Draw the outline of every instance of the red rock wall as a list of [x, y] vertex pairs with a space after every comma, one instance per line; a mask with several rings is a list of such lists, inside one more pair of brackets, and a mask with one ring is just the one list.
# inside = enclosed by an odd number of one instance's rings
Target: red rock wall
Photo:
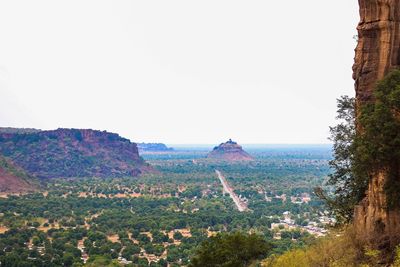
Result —
[[[400, 63], [400, 0], [359, 0], [360, 12], [360, 22], [357, 28], [358, 32], [358, 44], [355, 52], [355, 62], [353, 68], [353, 77], [355, 80], [355, 85], [357, 104], [359, 105], [372, 99], [372, 94], [377, 81], [381, 79], [393, 68], [399, 67]], [[400, 213], [398, 210], [390, 211], [386, 211], [386, 198], [384, 188], [386, 181], [383, 169], [380, 173], [373, 174], [369, 184], [367, 196], [355, 209], [354, 225], [360, 236], [374, 239], [379, 238], [384, 243], [391, 241], [392, 245], [397, 242], [400, 235]], [[362, 125], [359, 125], [359, 129], [362, 129]]]
[[355, 62], [353, 68], [353, 76], [355, 83], [357, 98], [360, 101], [365, 101], [369, 99], [377, 80], [382, 79], [389, 70], [400, 65], [400, 31], [399, 27], [400, 15], [400, 0], [359, 0], [360, 12], [360, 21], [357, 28], [359, 41], [356, 49]]

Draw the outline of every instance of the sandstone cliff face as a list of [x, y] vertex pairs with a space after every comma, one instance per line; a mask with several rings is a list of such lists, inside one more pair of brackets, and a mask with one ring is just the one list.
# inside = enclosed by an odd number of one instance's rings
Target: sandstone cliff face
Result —
[[[361, 105], [366, 102], [371, 100], [373, 96], [372, 94], [377, 81], [381, 79], [392, 69], [400, 66], [400, 0], [359, 0], [360, 12], [360, 22], [357, 28], [359, 38], [355, 56], [355, 62], [353, 68], [353, 77], [355, 80], [355, 85], [357, 105]], [[386, 208], [386, 199], [384, 187], [386, 182], [385, 173], [385, 169], [380, 172], [372, 174], [369, 184], [366, 198], [355, 209], [355, 214], [354, 223], [359, 235], [369, 238], [380, 238], [381, 244], [387, 244], [387, 242], [394, 244], [400, 238], [400, 214], [399, 210], [389, 211]], [[362, 129], [362, 125], [358, 125], [359, 130]]]
[[249, 161], [253, 160], [253, 157], [243, 150], [242, 147], [235, 142], [231, 140], [228, 141], [217, 146], [215, 147], [214, 148], [207, 156], [207, 158], [222, 160], [229, 161]]
[[358, 43], [355, 56], [355, 63], [353, 67], [353, 77], [355, 81], [356, 92], [358, 101], [367, 101], [371, 98], [373, 89], [377, 81], [381, 79], [393, 68], [399, 66], [400, 62], [400, 0], [359, 0], [360, 12], [360, 21], [357, 28], [358, 32]]

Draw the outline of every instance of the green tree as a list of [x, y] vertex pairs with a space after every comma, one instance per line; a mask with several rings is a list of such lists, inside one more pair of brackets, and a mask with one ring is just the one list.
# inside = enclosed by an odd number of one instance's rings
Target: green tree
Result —
[[397, 178], [400, 174], [399, 164], [400, 160], [400, 70], [394, 70], [378, 83], [374, 91], [373, 100], [367, 103], [363, 103], [357, 106], [357, 128], [355, 121], [356, 114], [355, 99], [345, 96], [338, 100], [337, 119], [341, 120], [335, 127], [331, 127], [331, 139], [334, 143], [333, 150], [334, 159], [329, 162], [334, 172], [329, 176], [328, 185], [333, 186], [334, 190], [333, 196], [329, 196], [319, 188], [315, 189], [318, 196], [324, 199], [340, 221], [345, 222], [352, 220], [354, 206], [364, 198], [371, 177], [384, 170], [387, 177], [385, 188], [387, 199], [387, 209], [399, 205], [400, 195], [400, 182]]
[[227, 234], [219, 234], [216, 236], [210, 238], [202, 243], [195, 253], [194, 257], [193, 257], [189, 266], [194, 267], [217, 267], [217, 266], [234, 267], [247, 266], [251, 261], [264, 258], [271, 249], [271, 245], [264, 240], [263, 237], [253, 234], [246, 234], [238, 232]]
[[123, 266], [112, 260], [108, 257], [104, 256], [97, 256], [97, 255], [93, 257], [90, 257], [86, 265], [84, 266], [93, 267], [114, 267]]
[[347, 96], [342, 96], [338, 101], [337, 118], [340, 122], [335, 126], [330, 128], [331, 136], [330, 138], [333, 142], [333, 159], [329, 162], [333, 172], [329, 176], [328, 185], [334, 187], [334, 192], [333, 196], [328, 196], [323, 192], [321, 188], [317, 188], [316, 192], [321, 198], [325, 200], [330, 208], [341, 222], [346, 222], [352, 219], [354, 207], [364, 196], [368, 180], [363, 177], [357, 176], [354, 169], [357, 164], [355, 154], [356, 148], [355, 140], [356, 136], [355, 113], [355, 99]]
[[182, 233], [178, 231], [173, 234], [173, 238], [176, 240], [181, 240], [183, 237]]
[[387, 198], [387, 209], [399, 208], [400, 192], [400, 181], [398, 178], [400, 174], [400, 115], [400, 70], [394, 70], [378, 83], [374, 92], [374, 100], [361, 106], [358, 120], [363, 130], [357, 135], [356, 144], [357, 149], [356, 152], [359, 168], [366, 170], [370, 177], [380, 174], [386, 175], [384, 188]]

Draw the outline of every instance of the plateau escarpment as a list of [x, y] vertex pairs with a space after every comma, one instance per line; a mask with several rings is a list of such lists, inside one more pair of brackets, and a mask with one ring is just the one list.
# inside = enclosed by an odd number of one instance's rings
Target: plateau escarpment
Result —
[[[381, 79], [391, 70], [400, 66], [400, 0], [359, 0], [360, 10], [360, 22], [358, 26], [358, 44], [356, 50], [353, 77], [355, 81], [356, 99], [358, 112], [361, 106], [374, 100], [374, 92], [377, 81]], [[377, 243], [379, 238], [384, 243], [388, 243], [395, 245], [400, 238], [400, 211], [399, 207], [388, 209], [386, 193], [388, 189], [398, 191], [398, 181], [400, 177], [396, 177], [395, 182], [388, 182], [387, 166], [381, 166], [379, 169], [370, 174], [368, 190], [364, 199], [355, 209], [354, 220], [354, 224], [359, 235], [372, 239]], [[363, 125], [357, 123], [358, 133], [363, 133]], [[397, 166], [397, 173], [400, 173], [400, 166]]]
[[9, 158], [29, 173], [41, 178], [72, 177], [127, 177], [136, 176], [152, 169], [139, 155], [137, 145], [129, 140], [121, 137], [117, 134], [104, 131], [99, 131], [88, 129], [56, 129], [58, 130], [23, 133], [0, 133], [0, 153]]
[[229, 140], [228, 142], [222, 143], [218, 146], [214, 147], [214, 148], [207, 156], [207, 158], [220, 160], [231, 161], [249, 161], [253, 160], [253, 157], [243, 150], [242, 147], [235, 142], [230, 139]]

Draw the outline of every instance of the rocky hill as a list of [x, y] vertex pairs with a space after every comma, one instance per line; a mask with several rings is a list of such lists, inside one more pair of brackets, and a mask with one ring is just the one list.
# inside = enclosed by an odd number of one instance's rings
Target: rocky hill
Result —
[[122, 137], [117, 134], [104, 131], [99, 131], [88, 129], [56, 129], [58, 130], [23, 133], [0, 133], [0, 154], [10, 158], [14, 162], [32, 175], [41, 178], [72, 177], [125, 177], [136, 176], [143, 172], [151, 170], [151, 167], [139, 156], [137, 145]]
[[137, 145], [140, 153], [141, 152], [158, 152], [173, 151], [173, 148], [167, 147], [165, 144], [161, 143], [139, 143]]
[[23, 193], [30, 192], [34, 191], [39, 188], [39, 184], [36, 178], [33, 177], [20, 168], [16, 166], [9, 160], [1, 156], [0, 157], [0, 193]]
[[230, 161], [249, 161], [253, 160], [253, 157], [243, 150], [242, 147], [235, 142], [230, 139], [229, 140], [228, 142], [222, 143], [218, 146], [214, 147], [214, 148], [207, 156], [207, 158], [223, 160]]

